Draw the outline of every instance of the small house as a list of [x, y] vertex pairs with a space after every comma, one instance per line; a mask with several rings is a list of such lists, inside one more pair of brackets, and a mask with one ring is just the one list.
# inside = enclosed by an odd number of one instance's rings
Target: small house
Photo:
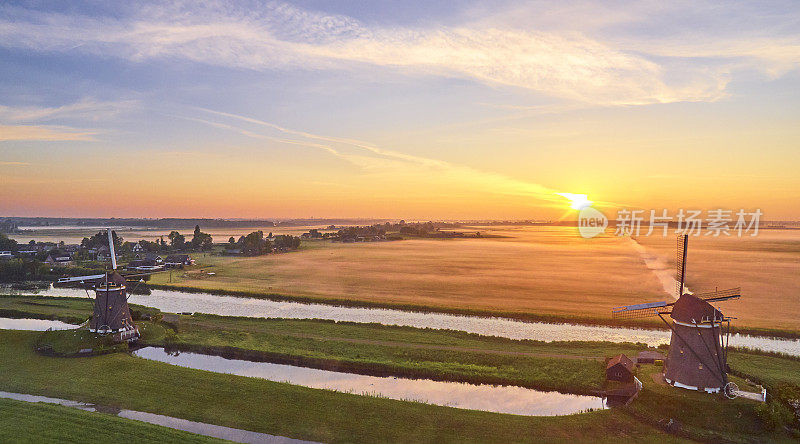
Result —
[[53, 250], [47, 257], [44, 262], [49, 265], [66, 266], [72, 265], [72, 258], [69, 254]]
[[151, 261], [155, 263], [156, 265], [160, 265], [164, 264], [164, 260], [160, 255], [153, 253], [149, 253], [145, 254], [143, 259], [147, 261]]
[[168, 255], [164, 261], [164, 265], [168, 268], [182, 268], [186, 266], [194, 265], [195, 261], [187, 254], [179, 254], [175, 255]]
[[606, 379], [611, 381], [630, 382], [634, 381], [634, 364], [632, 360], [622, 353], [613, 357], [607, 362], [606, 371]]
[[137, 242], [137, 243], [133, 245], [132, 250], [133, 255], [137, 259], [145, 259], [147, 253], [145, 249], [142, 244]]
[[650, 364], [663, 363], [666, 357], [661, 353], [656, 351], [650, 350], [646, 350], [638, 353], [636, 360], [636, 364]]

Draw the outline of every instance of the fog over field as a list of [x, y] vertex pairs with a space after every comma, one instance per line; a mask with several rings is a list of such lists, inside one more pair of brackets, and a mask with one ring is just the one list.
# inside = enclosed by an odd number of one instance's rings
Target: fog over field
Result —
[[[622, 305], [674, 299], [673, 284], [675, 257], [675, 237], [640, 237], [637, 244], [629, 238], [614, 237], [611, 233], [592, 239], [582, 239], [572, 227], [475, 227], [484, 233], [508, 236], [503, 238], [438, 240], [422, 239], [389, 242], [348, 244], [324, 242], [307, 242], [304, 250], [292, 254], [235, 259], [212, 256], [200, 258], [202, 264], [212, 267], [216, 276], [172, 276], [174, 284], [210, 289], [231, 289], [315, 297], [464, 309], [601, 317], [609, 317], [611, 308]], [[736, 325], [790, 329], [800, 327], [800, 289], [796, 279], [800, 272], [800, 233], [788, 230], [763, 230], [757, 238], [718, 239], [703, 237], [690, 239], [687, 286], [693, 292], [742, 286], [744, 296], [741, 300], [725, 302], [719, 306], [726, 314], [737, 317]], [[163, 275], [154, 278], [154, 282], [166, 282], [170, 277]]]

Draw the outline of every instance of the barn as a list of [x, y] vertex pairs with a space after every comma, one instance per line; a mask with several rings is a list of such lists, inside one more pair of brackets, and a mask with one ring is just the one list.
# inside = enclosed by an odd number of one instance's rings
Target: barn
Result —
[[634, 379], [634, 362], [624, 354], [619, 354], [609, 359], [607, 363], [606, 372], [606, 379], [608, 380], [624, 382], [632, 382]]

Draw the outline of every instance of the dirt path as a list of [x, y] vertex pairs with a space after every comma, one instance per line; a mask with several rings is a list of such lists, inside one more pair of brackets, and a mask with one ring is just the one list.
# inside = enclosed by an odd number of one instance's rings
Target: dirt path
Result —
[[[604, 357], [550, 353], [509, 351], [431, 344], [426, 344], [391, 341], [322, 336], [310, 334], [283, 332], [279, 334], [286, 336], [323, 341], [343, 342], [346, 343], [384, 346], [447, 351], [453, 351], [499, 355], [522, 356], [561, 359], [587, 360], [604, 361]], [[164, 314], [164, 320], [170, 322], [177, 323], [181, 323], [181, 319], [179, 315], [169, 314]], [[192, 320], [191, 325], [208, 328], [214, 328], [218, 326], [209, 323]], [[242, 328], [241, 330], [256, 332], [261, 332], [256, 328]]]

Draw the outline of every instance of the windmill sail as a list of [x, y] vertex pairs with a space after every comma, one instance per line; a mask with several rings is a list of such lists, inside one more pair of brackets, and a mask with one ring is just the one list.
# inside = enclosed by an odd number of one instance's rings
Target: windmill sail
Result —
[[115, 252], [113, 237], [111, 228], [108, 228], [107, 230], [109, 242], [109, 250], [111, 258], [112, 264], [112, 269], [115, 270], [117, 269], [116, 257]]
[[716, 290], [712, 292], [708, 292], [697, 294], [696, 296], [701, 299], [712, 302], [738, 298], [741, 297], [741, 287], [732, 288], [723, 290]]
[[688, 247], [688, 235], [684, 234], [677, 237], [676, 275], [676, 292], [675, 297], [678, 298], [684, 294], [684, 289], [686, 265], [686, 259]]
[[674, 305], [661, 300], [660, 302], [656, 302], [617, 307], [612, 309], [612, 319], [637, 319], [656, 316], [668, 312], [667, 307]]

